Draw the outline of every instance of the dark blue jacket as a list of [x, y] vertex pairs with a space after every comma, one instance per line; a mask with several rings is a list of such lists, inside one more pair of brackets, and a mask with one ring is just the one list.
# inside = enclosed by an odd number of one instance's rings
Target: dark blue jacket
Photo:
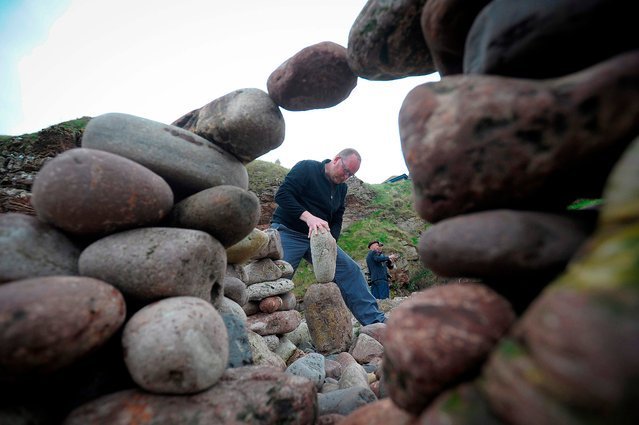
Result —
[[308, 233], [308, 225], [299, 218], [301, 214], [306, 211], [328, 222], [332, 236], [337, 240], [341, 232], [347, 189], [347, 183], [335, 184], [329, 180], [324, 171], [324, 167], [330, 160], [320, 162], [312, 160], [305, 160], [297, 163], [290, 171], [275, 195], [275, 200], [278, 205], [273, 215], [271, 222], [281, 224], [293, 230], [306, 234]]
[[366, 261], [369, 272], [371, 282], [375, 282], [380, 280], [387, 281], [387, 262], [390, 258], [374, 250], [369, 250], [369, 253], [367, 254]]

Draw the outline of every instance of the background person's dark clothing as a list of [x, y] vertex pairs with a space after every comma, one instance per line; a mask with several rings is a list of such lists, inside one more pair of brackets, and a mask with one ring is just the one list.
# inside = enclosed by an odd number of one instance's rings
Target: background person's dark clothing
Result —
[[328, 222], [333, 237], [338, 240], [341, 231], [347, 190], [347, 183], [335, 184], [329, 180], [324, 171], [325, 164], [331, 161], [329, 159], [321, 162], [311, 160], [304, 160], [299, 162], [290, 170], [275, 196], [275, 201], [278, 205], [270, 222], [283, 224], [288, 228], [298, 232], [308, 234], [308, 227], [305, 222], [300, 219], [301, 214], [305, 211]]
[[387, 264], [390, 258], [374, 250], [369, 250], [366, 259], [367, 267], [368, 267], [371, 284], [371, 293], [378, 299], [385, 299], [390, 297], [389, 285], [387, 275]]

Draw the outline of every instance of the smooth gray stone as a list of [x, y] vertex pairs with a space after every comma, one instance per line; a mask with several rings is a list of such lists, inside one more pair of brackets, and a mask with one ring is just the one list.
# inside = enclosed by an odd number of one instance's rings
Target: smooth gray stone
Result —
[[266, 92], [256, 88], [246, 88], [234, 91], [214, 100], [208, 104], [187, 114], [175, 121], [173, 125], [186, 129], [207, 139], [231, 154], [246, 164], [276, 148], [282, 144], [285, 134], [285, 121], [279, 108]]
[[210, 303], [195, 297], [169, 297], [148, 305], [137, 312], [129, 319], [124, 328], [122, 339], [125, 363], [134, 381], [141, 387], [150, 392], [162, 394], [189, 394], [196, 393], [211, 387], [218, 381], [226, 369], [228, 362], [228, 334], [222, 317]]
[[196, 230], [172, 228], [150, 227], [131, 230], [111, 235], [101, 239], [88, 246], [80, 255], [79, 264], [80, 274], [97, 278], [110, 283], [126, 294], [142, 300], [155, 300], [167, 297], [183, 295], [197, 296], [207, 301], [211, 300], [214, 285], [221, 286], [226, 264], [225, 248], [209, 234]]
[[252, 285], [247, 288], [247, 293], [250, 301], [258, 301], [270, 296], [282, 294], [294, 290], [294, 284], [292, 280], [282, 278], [275, 281], [263, 282]]
[[253, 364], [253, 357], [248, 338], [246, 323], [234, 315], [225, 313], [221, 314], [221, 315], [227, 330], [228, 338], [229, 355], [228, 362], [228, 367], [233, 368], [251, 365]]
[[181, 198], [214, 186], [231, 185], [248, 190], [248, 173], [243, 164], [230, 154], [206, 139], [178, 127], [122, 113], [108, 113], [94, 118], [90, 120], [83, 134], [82, 147], [104, 150], [123, 156], [141, 164], [163, 177]]
[[353, 388], [340, 389], [324, 393], [318, 393], [318, 414], [323, 415], [333, 413], [347, 415], [357, 409], [369, 403], [376, 402], [377, 398], [371, 389], [367, 387], [351, 387]]
[[246, 292], [246, 285], [241, 280], [237, 278], [232, 276], [226, 275], [224, 279], [223, 285], [224, 289], [224, 296], [236, 302], [238, 305], [243, 306], [248, 302], [248, 296]]
[[39, 221], [36, 217], [17, 213], [0, 214], [0, 283], [34, 277], [61, 275], [78, 275], [78, 259], [81, 251], [68, 239], [66, 235], [53, 227]]
[[248, 263], [243, 267], [247, 274], [247, 279], [245, 282], [248, 286], [257, 283], [278, 280], [282, 275], [282, 270], [269, 258], [262, 258], [262, 259]]
[[310, 245], [312, 258], [313, 270], [316, 278], [319, 283], [323, 283], [332, 282], [335, 275], [336, 265], [337, 245], [335, 240], [332, 236], [330, 232], [326, 231], [324, 233], [312, 234], [310, 240]]
[[286, 370], [286, 372], [295, 375], [304, 377], [312, 381], [318, 389], [320, 389], [326, 377], [325, 366], [325, 359], [323, 355], [315, 353], [310, 353], [292, 363]]

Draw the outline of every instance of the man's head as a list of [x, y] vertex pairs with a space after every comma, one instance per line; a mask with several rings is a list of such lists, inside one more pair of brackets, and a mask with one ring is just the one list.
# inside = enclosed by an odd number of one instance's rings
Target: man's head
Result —
[[337, 184], [343, 183], [355, 174], [359, 170], [361, 163], [361, 156], [355, 149], [347, 148], [338, 153], [330, 162], [326, 164], [325, 169], [327, 177], [334, 183]]
[[374, 241], [369, 242], [368, 246], [369, 250], [373, 250], [380, 251], [383, 246], [383, 243], [379, 242], [378, 240], [374, 240]]

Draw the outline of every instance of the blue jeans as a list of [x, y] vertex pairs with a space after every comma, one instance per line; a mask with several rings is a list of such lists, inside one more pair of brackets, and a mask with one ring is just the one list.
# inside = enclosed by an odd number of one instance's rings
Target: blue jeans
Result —
[[[356, 262], [341, 249], [337, 246], [336, 271], [334, 280], [340, 290], [343, 299], [355, 318], [364, 326], [372, 323], [385, 322], [385, 316], [378, 308], [376, 300], [370, 292], [363, 274]], [[307, 235], [290, 229], [279, 223], [272, 223], [271, 227], [278, 230], [280, 235], [284, 254], [284, 260], [292, 265], [293, 269], [296, 270], [302, 258], [312, 264], [310, 241]]]
[[378, 299], [385, 299], [390, 297], [389, 285], [386, 280], [378, 280], [371, 283], [371, 291], [373, 296]]

